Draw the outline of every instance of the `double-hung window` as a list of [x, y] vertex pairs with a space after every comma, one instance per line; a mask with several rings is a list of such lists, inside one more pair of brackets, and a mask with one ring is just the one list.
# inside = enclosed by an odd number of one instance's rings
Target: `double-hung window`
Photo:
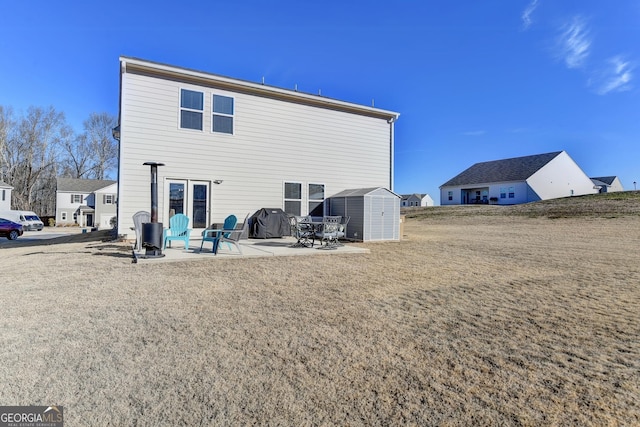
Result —
[[302, 192], [302, 184], [293, 182], [284, 182], [284, 209], [287, 214], [301, 216]]
[[233, 127], [234, 115], [234, 98], [214, 94], [212, 102], [213, 107], [212, 108], [213, 113], [212, 120], [212, 131], [219, 133], [233, 134], [234, 126]]
[[311, 182], [308, 186], [308, 211], [309, 215], [318, 216], [323, 216], [323, 203], [325, 198], [324, 194], [325, 194], [324, 184], [312, 184]]
[[107, 194], [103, 195], [103, 203], [109, 205], [114, 204], [115, 199], [115, 195], [111, 194]]
[[180, 110], [180, 128], [186, 129], [203, 130], [204, 97], [204, 93], [185, 89], [181, 89]]
[[508, 198], [515, 198], [515, 188], [513, 187], [509, 187], [508, 192]]
[[71, 197], [71, 203], [82, 203], [83, 201], [83, 195], [81, 194], [72, 194]]

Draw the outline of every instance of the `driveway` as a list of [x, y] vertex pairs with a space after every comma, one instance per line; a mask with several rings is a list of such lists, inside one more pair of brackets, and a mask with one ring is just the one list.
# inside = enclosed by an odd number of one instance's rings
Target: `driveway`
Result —
[[12, 241], [0, 236], [0, 247], [10, 247], [13, 245], [19, 245], [23, 246], [29, 242], [33, 243], [34, 245], [40, 243], [44, 240], [53, 239], [82, 233], [82, 229], [78, 228], [64, 228], [46, 227], [40, 231], [26, 231], [16, 240]]

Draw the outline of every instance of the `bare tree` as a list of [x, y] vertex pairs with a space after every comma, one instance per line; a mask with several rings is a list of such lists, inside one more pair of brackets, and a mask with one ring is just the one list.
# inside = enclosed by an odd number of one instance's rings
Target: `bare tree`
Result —
[[61, 175], [66, 177], [75, 178], [82, 178], [87, 179], [92, 176], [93, 160], [93, 153], [87, 142], [86, 134], [81, 134], [74, 137], [66, 138], [62, 144]]
[[51, 215], [55, 210], [55, 180], [57, 168], [58, 147], [68, 131], [63, 113], [57, 111], [52, 107], [45, 109], [37, 107], [30, 107], [26, 116], [19, 120], [13, 131], [8, 132], [9, 136], [3, 149], [3, 167], [6, 171], [7, 183], [13, 186], [13, 205], [16, 209], [35, 210], [42, 215]]
[[117, 118], [106, 113], [92, 113], [89, 118], [83, 123], [86, 142], [92, 154], [93, 165], [91, 169], [90, 178], [99, 179], [106, 179], [110, 172], [117, 168], [118, 154], [118, 147], [117, 143], [112, 136], [112, 129], [117, 125]]

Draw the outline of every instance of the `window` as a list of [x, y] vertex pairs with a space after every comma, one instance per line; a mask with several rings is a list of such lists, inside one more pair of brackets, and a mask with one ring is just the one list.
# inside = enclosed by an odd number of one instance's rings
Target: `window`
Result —
[[115, 200], [115, 195], [111, 194], [106, 194], [104, 195], [103, 196], [103, 204], [107, 204], [109, 205], [114, 204]]
[[83, 201], [83, 195], [81, 194], [72, 194], [71, 197], [71, 203], [82, 203]]
[[186, 129], [203, 130], [203, 113], [204, 109], [203, 102], [203, 93], [184, 89], [181, 89], [180, 112], [180, 128]]
[[324, 196], [325, 192], [323, 184], [309, 184], [308, 187], [309, 210], [308, 211], [309, 215], [318, 216], [324, 216], [323, 208]]
[[218, 95], [213, 95], [213, 103], [212, 131], [219, 133], [233, 134], [234, 98]]
[[448, 191], [448, 200], [451, 201], [453, 200], [453, 191]]
[[514, 198], [515, 196], [515, 191], [514, 187], [509, 187], [508, 192], [508, 198]]
[[506, 188], [500, 188], [500, 198], [502, 199], [506, 198], [506, 190], [507, 192]]
[[301, 215], [302, 189], [302, 184], [299, 183], [285, 182], [284, 187], [284, 210], [287, 214], [294, 215]]
[[2, 196], [1, 200], [4, 201], [5, 201], [5, 191], [7, 191], [3, 189], [2, 192]]
[[67, 212], [61, 212], [61, 219], [62, 221], [66, 221], [67, 219]]

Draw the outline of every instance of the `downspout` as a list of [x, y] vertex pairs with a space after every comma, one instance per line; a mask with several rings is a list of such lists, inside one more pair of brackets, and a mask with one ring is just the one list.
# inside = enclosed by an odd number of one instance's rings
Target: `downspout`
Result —
[[389, 132], [390, 152], [390, 167], [389, 186], [389, 190], [393, 192], [394, 190], [394, 131], [394, 124], [397, 119], [397, 115], [387, 120], [390, 126]]

